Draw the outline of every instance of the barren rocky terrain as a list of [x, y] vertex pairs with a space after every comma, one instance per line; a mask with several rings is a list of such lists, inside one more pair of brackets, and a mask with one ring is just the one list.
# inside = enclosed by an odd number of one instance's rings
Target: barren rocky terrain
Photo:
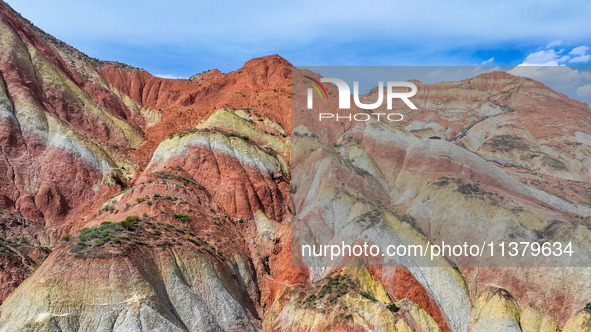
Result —
[[[163, 79], [123, 64], [92, 59], [38, 29], [0, 1], [0, 331], [591, 331], [591, 271], [585, 267], [459, 267], [451, 260], [442, 260], [439, 267], [403, 266], [379, 267], [356, 259], [335, 268], [296, 267], [292, 260], [292, 230], [304, 238], [315, 235], [292, 227], [292, 212], [308, 205], [301, 222], [311, 230], [318, 224], [334, 222], [335, 215], [345, 216], [342, 227], [363, 234], [368, 219], [376, 222], [378, 234], [415, 243], [468, 236], [485, 230], [491, 240], [510, 228], [518, 239], [538, 240], [591, 239], [591, 108], [530, 79], [496, 72], [457, 82], [417, 83], [419, 92], [413, 99], [418, 108], [396, 125], [376, 121], [322, 126], [312, 118], [292, 128], [292, 65], [278, 55], [252, 59], [235, 72], [223, 73], [215, 69], [185, 80]], [[586, 246], [579, 252], [590, 254]], [[326, 235], [338, 239], [338, 233]]]

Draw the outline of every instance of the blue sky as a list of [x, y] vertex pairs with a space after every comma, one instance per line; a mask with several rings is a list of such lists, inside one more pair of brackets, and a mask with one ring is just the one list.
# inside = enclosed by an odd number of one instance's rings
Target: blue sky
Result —
[[556, 1], [346, 1], [285, 1], [269, 0], [224, 2], [187, 0], [156, 1], [152, 0], [109, 0], [93, 1], [71, 0], [8, 0], [11, 6], [42, 29], [93, 57], [106, 60], [115, 60], [148, 70], [153, 74], [166, 77], [187, 77], [214, 67], [226, 72], [238, 69], [247, 59], [277, 53], [297, 66], [358, 65], [518, 65], [522, 64], [567, 65], [591, 65], [591, 19], [591, 1], [571, 1], [568, 6]]

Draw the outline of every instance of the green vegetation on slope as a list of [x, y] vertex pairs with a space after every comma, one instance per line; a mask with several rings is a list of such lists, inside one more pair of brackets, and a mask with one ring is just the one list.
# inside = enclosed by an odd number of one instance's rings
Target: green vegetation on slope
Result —
[[130, 216], [118, 223], [104, 222], [101, 225], [89, 228], [85, 228], [80, 231], [77, 245], [84, 246], [88, 244], [92, 241], [92, 244], [99, 247], [107, 243], [117, 243], [121, 242], [121, 238], [125, 237], [124, 231], [133, 231], [135, 224], [141, 219], [136, 216]]

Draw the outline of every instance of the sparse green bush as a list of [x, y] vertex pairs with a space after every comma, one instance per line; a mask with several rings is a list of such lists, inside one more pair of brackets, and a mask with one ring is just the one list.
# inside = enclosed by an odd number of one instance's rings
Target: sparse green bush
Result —
[[250, 141], [250, 138], [247, 136], [235, 133], [230, 133], [224, 132], [223, 134], [227, 136], [228, 137], [237, 137], [242, 139], [246, 141]]
[[474, 184], [471, 183], [467, 184], [462, 184], [458, 185], [457, 190], [459, 192], [465, 195], [471, 195], [480, 192], [480, 188], [479, 188], [478, 184]]
[[390, 311], [395, 313], [399, 311], [401, 309], [394, 303], [388, 303], [390, 304], [386, 304], [388, 305], [386, 306], [389, 311], [390, 309]]
[[351, 163], [351, 166], [355, 172], [357, 174], [361, 176], [366, 176], [370, 175], [370, 173], [364, 169], [361, 168]]
[[566, 164], [560, 160], [547, 156], [543, 156], [541, 161], [544, 166], [551, 167], [558, 170], [566, 170], [567, 168]]
[[265, 147], [265, 152], [270, 155], [275, 156], [277, 155], [277, 153], [273, 148], [269, 147]]
[[198, 185], [198, 184], [193, 178], [186, 176], [179, 175], [166, 172], [158, 171], [158, 172], [151, 173], [158, 178], [165, 179], [171, 179], [179, 181], [185, 185], [190, 183], [194, 185]]
[[220, 249], [217, 249], [216, 254], [217, 252], [217, 254], [221, 259], [225, 261], [225, 257], [223, 253]]
[[348, 292], [347, 278], [343, 275], [339, 274], [333, 278], [329, 277], [327, 278], [328, 280], [327, 284], [324, 285], [318, 295], [320, 298], [332, 293], [335, 294], [335, 297], [340, 297]]
[[412, 225], [417, 225], [417, 220], [412, 215], [408, 214], [405, 214], [400, 217], [401, 222], [402, 221], [408, 223]]
[[66, 235], [62, 237], [62, 241], [67, 242], [71, 240], [71, 235]]
[[523, 141], [523, 137], [514, 136], [510, 135], [497, 135], [485, 141], [484, 144], [492, 147], [494, 151], [502, 151], [506, 152], [514, 149], [523, 150], [528, 150], [529, 148], [527, 144]]
[[140, 219], [139, 217], [135, 216], [128, 216], [127, 218], [120, 223], [122, 227], [129, 231], [133, 230], [135, 223], [139, 221]]
[[76, 245], [83, 246], [91, 242], [96, 246], [101, 246], [110, 242], [120, 242], [120, 236], [114, 236], [124, 232], [133, 230], [133, 225], [140, 220], [139, 217], [134, 216], [130, 216], [120, 223], [115, 223], [108, 221], [103, 222], [98, 226], [82, 229], [79, 234], [79, 240]]
[[0, 241], [0, 254], [9, 254], [13, 253], [13, 251], [4, 241]]
[[100, 210], [101, 211], [105, 211], [112, 212], [116, 209], [114, 209], [113, 205], [105, 205], [107, 206], [103, 206]]
[[192, 220], [190, 216], [185, 214], [177, 213], [176, 213], [172, 215], [174, 218], [180, 220], [182, 222], [188, 222]]
[[196, 245], [196, 246], [200, 246], [202, 245], [199, 241], [188, 234], [186, 236], [187, 240]]
[[363, 291], [359, 293], [361, 294], [359, 295], [361, 295], [366, 298], [373, 301], [376, 301], [375, 297], [370, 293]]
[[434, 184], [441, 187], [446, 186], [449, 184], [449, 178], [445, 177], [440, 177], [436, 182], [435, 180]]

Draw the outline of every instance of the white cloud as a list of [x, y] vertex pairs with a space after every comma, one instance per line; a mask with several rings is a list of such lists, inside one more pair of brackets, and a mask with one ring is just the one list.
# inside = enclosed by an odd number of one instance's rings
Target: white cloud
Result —
[[590, 47], [583, 45], [573, 48], [566, 54], [564, 49], [558, 50], [552, 47], [559, 46], [561, 43], [557, 41], [549, 43], [545, 49], [529, 54], [525, 59], [522, 64], [508, 71], [510, 74], [531, 78], [541, 82], [554, 90], [565, 94], [571, 97], [577, 97], [589, 103], [589, 99], [591, 96], [591, 71], [584, 68], [570, 67], [566, 66], [567, 63], [585, 63], [591, 60]]
[[[375, 0], [369, 5], [353, 0], [342, 0], [337, 7], [333, 3], [308, 0], [298, 2], [263, 0], [254, 4], [242, 1], [229, 1], [224, 7], [213, 1], [178, 0], [166, 2], [154, 0], [134, 1], [102, 0], [97, 1], [62, 0], [58, 1], [34, 0], [22, 1], [8, 0], [10, 4], [36, 24], [58, 37], [76, 43], [89, 40], [89, 42], [116, 41], [138, 44], [161, 42], [189, 45], [226, 48], [237, 45], [249, 50], [266, 45], [275, 50], [290, 46], [297, 48], [316, 42], [335, 42], [367, 41], [369, 35], [377, 41], [394, 40], [401, 45], [416, 43], [436, 47], [487, 45], [510, 41], [548, 41], [548, 36], [556, 40], [547, 45], [555, 48], [561, 39], [588, 40], [591, 27], [588, 2], [584, 1], [567, 6], [555, 1], [544, 1], [536, 4], [503, 0], [493, 2], [464, 0], [453, 6], [437, 0], [395, 2], [384, 0]], [[415, 22], [421, 17], [431, 17], [419, 25]], [[503, 24], [499, 24], [498, 17], [503, 17]]]
[[591, 59], [591, 55], [587, 54], [585, 55], [572, 58], [569, 62], [574, 63], [583, 63], [587, 62]]
[[171, 74], [153, 74], [153, 76], [160, 77], [160, 78], [173, 79], [186, 79], [186, 77], [183, 77]]
[[577, 88], [576, 92], [577, 96], [582, 97], [587, 97], [591, 96], [591, 84], [586, 84], [588, 85], [581, 86]]
[[568, 61], [574, 63], [583, 63], [587, 62], [591, 59], [591, 55], [588, 53], [590, 49], [589, 47], [585, 46], [580, 46], [573, 49], [568, 53], [574, 57]]
[[590, 48], [587, 46], [580, 46], [575, 48], [574, 48], [568, 53], [572, 55], [579, 56], [586, 55]]
[[562, 41], [560, 40], [555, 40], [557, 41], [553, 41], [548, 44], [547, 43], [546, 49], [556, 47], [561, 45], [562, 43]]
[[[591, 2], [581, 0], [568, 6], [556, 1], [526, 2], [499, 0], [494, 2], [461, 0], [453, 5], [435, 0], [397, 2], [385, 0], [374, 0], [368, 4], [352, 0], [342, 0], [337, 7], [333, 3], [304, 0], [297, 2], [266, 0], [251, 2], [231, 0], [221, 7], [218, 2], [185, 0], [167, 1], [148, 0], [140, 1], [104, 0], [100, 1], [62, 0], [57, 1], [37, 0], [7, 0], [14, 8], [41, 28], [92, 56], [108, 60], [113, 59], [144, 68], [151, 72], [190, 75], [188, 67], [193, 66], [195, 72], [214, 67], [227, 71], [236, 69], [252, 57], [278, 53], [295, 64], [354, 65], [384, 65], [393, 64], [434, 65], [478, 63], [484, 59], [473, 60], [468, 50], [491, 50], [502, 44], [519, 51], [533, 43], [553, 48], [562, 47], [560, 40], [570, 44], [573, 40], [590, 41], [591, 21], [588, 14], [591, 9]], [[507, 56], [501, 51], [495, 57], [495, 64], [515, 62], [514, 51]], [[155, 48], [165, 49], [167, 54], [154, 56]], [[425, 17], [431, 18], [417, 25], [416, 21]], [[503, 24], [499, 24], [498, 17], [503, 17]]]
[[508, 71], [512, 75], [527, 77], [541, 82], [552, 89], [565, 94], [571, 98], [576, 96], [582, 98], [585, 102], [591, 95], [591, 72], [574, 67], [563, 66], [518, 66]]
[[534, 79], [551, 86], [564, 86], [573, 84], [578, 86], [582, 81], [591, 80], [591, 72], [574, 69], [572, 69], [577, 67], [555, 66], [518, 66], [508, 71], [508, 72], [514, 75], [528, 77]]
[[566, 55], [562, 55], [564, 50], [556, 50], [548, 47], [552, 45], [557, 45], [556, 42], [552, 42], [543, 50], [529, 54], [520, 66], [561, 66], [568, 62], [573, 63], [584, 63], [591, 60], [591, 55], [587, 52], [591, 49], [587, 46], [579, 46], [574, 48]]
[[558, 66], [560, 60], [564, 57], [560, 57], [559, 52], [556, 52], [553, 48], [548, 50], [543, 50], [533, 53], [529, 54], [521, 65], [522, 66]]
[[485, 65], [489, 63], [492, 63], [493, 62], [495, 58], [493, 57], [490, 58], [490, 59], [483, 61], [481, 65]]

